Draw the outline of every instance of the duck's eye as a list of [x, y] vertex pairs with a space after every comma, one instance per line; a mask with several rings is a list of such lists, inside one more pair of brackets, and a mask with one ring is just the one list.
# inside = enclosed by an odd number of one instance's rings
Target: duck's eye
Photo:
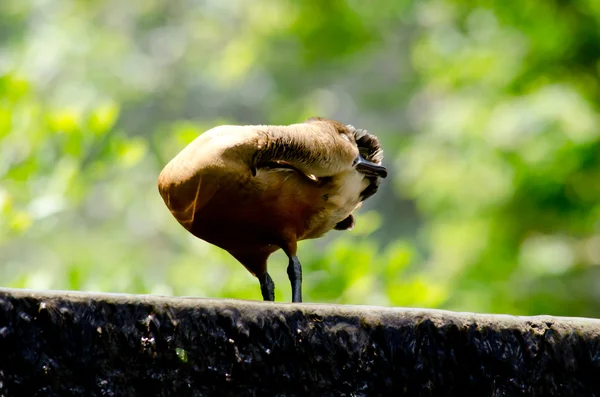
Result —
[[341, 134], [344, 139], [349, 142], [350, 142], [350, 139], [348, 135], [341, 133], [343, 134]]

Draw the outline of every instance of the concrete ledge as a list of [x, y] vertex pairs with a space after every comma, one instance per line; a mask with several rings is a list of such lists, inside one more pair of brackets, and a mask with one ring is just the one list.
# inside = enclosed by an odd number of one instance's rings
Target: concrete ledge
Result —
[[457, 313], [441, 311], [303, 304], [279, 304], [243, 301], [14, 290], [0, 289], [0, 396], [273, 396], [386, 395], [409, 396], [600, 396], [600, 320], [550, 317], [519, 317]]

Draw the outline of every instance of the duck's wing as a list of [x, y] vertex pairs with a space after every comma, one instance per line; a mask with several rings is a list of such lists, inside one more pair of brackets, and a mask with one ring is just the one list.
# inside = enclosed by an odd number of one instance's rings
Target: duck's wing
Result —
[[238, 126], [220, 126], [207, 131], [200, 135], [176, 155], [163, 169], [158, 178], [158, 189], [165, 203], [175, 218], [185, 227], [189, 230], [194, 222], [197, 213], [225, 187], [243, 186], [246, 180], [252, 179], [250, 164], [254, 146], [252, 140], [256, 135], [250, 129]]
[[[294, 172], [298, 174], [302, 177], [313, 182], [319, 182], [326, 177], [318, 178], [312, 174], [307, 174], [303, 171], [292, 164], [279, 160], [274, 160], [272, 161], [268, 161], [256, 166], [257, 169], [288, 171]], [[253, 169], [253, 175], [256, 176], [257, 172]]]
[[336, 174], [350, 170], [356, 157], [356, 149], [343, 140], [338, 138], [341, 129], [346, 132], [345, 126], [337, 122], [314, 118], [306, 122], [287, 126], [256, 126], [255, 130], [260, 137], [255, 159], [257, 165], [275, 161], [291, 165], [306, 175], [313, 175], [318, 178], [332, 176]]

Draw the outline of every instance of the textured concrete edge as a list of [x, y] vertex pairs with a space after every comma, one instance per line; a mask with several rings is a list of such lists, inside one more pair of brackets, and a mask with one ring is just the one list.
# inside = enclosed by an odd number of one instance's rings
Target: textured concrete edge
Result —
[[56, 290], [46, 291], [0, 288], [0, 298], [27, 299], [34, 299], [49, 305], [57, 301], [90, 305], [96, 302], [104, 302], [117, 305], [151, 305], [157, 312], [167, 308], [176, 311], [187, 309], [223, 311], [233, 309], [239, 312], [241, 316], [255, 317], [259, 314], [296, 315], [300, 314], [323, 317], [358, 318], [365, 324], [385, 324], [396, 327], [409, 326], [428, 320], [434, 322], [437, 326], [452, 325], [462, 328], [475, 325], [480, 328], [503, 329], [546, 329], [550, 327], [556, 330], [574, 331], [585, 337], [600, 336], [600, 319], [576, 317], [562, 317], [545, 315], [533, 316], [516, 316], [500, 314], [481, 314], [465, 312], [455, 312], [435, 309], [397, 308], [370, 306], [323, 304], [305, 303], [301, 304], [223, 299], [219, 299], [107, 293], [96, 293]]

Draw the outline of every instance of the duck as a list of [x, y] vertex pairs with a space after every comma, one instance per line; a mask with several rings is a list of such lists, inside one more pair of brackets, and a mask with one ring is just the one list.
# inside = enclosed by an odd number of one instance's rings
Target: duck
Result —
[[319, 238], [331, 230], [350, 230], [355, 224], [353, 213], [368, 198], [377, 192], [381, 179], [387, 178], [387, 168], [382, 165], [383, 155], [378, 139], [367, 131], [337, 121], [319, 117], [313, 117], [303, 122], [289, 125], [224, 125], [215, 127], [201, 134], [179, 152], [161, 171], [158, 178], [158, 190], [165, 204], [178, 223], [193, 235], [228, 252], [259, 280], [262, 297], [266, 301], [274, 301], [275, 286], [266, 266], [270, 255], [282, 248], [289, 260], [287, 272], [292, 288], [292, 302], [302, 302], [302, 266], [297, 255], [297, 243], [302, 240]]

